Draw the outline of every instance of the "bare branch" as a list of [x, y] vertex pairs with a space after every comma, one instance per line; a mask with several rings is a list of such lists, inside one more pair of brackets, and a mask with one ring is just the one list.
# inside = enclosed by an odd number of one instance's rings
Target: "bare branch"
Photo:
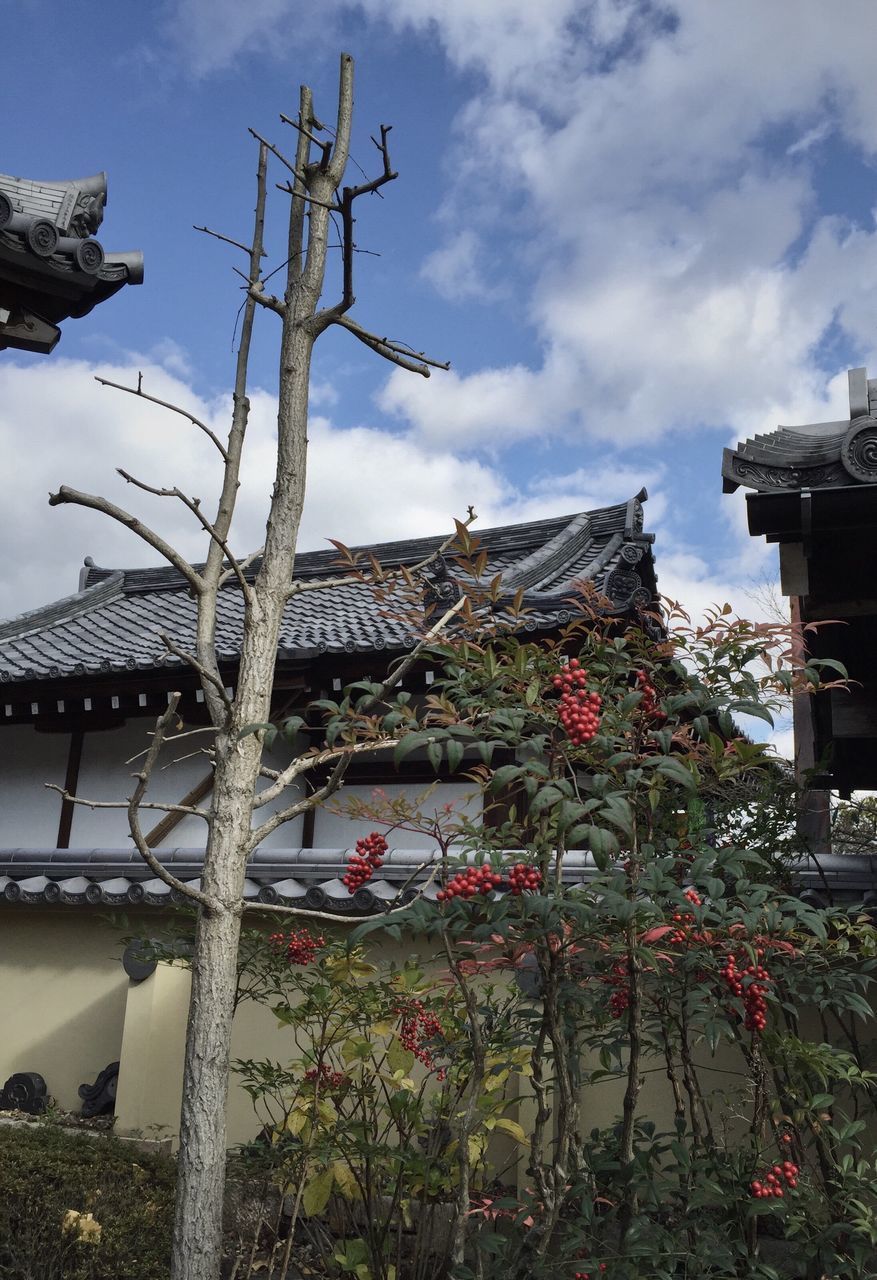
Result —
[[[51, 783], [43, 783], [46, 788], [56, 791], [63, 799], [75, 804], [94, 810], [99, 809], [127, 809], [130, 801], [99, 801], [73, 795], [61, 786]], [[139, 809], [157, 810], [167, 813], [178, 813], [185, 816], [197, 816], [209, 822], [210, 817], [209, 813], [197, 807], [180, 804], [140, 801]]]
[[424, 649], [441, 633], [452, 619], [465, 605], [467, 598], [464, 594], [455, 604], [448, 609], [436, 623], [421, 639], [388, 678], [384, 681], [378, 694], [375, 695], [373, 701], [381, 701], [390, 690], [399, 685], [412, 666], [416, 663]]
[[[241, 250], [249, 256], [251, 253], [251, 247], [223, 234], [211, 229], [206, 226], [198, 226], [193, 223], [193, 228], [197, 231], [208, 235]], [[266, 256], [264, 250], [260, 256]]]
[[441, 362], [428, 357], [421, 353], [416, 353], [407, 345], [373, 334], [346, 315], [329, 308], [316, 317], [314, 323], [324, 325], [337, 324], [346, 329], [372, 350], [389, 361], [409, 371], [418, 373], [425, 377], [430, 377], [430, 367], [446, 370], [450, 368], [450, 362]]
[[229, 562], [231, 575], [237, 576], [245, 598], [251, 602], [252, 592], [250, 585], [245, 578], [236, 558], [230, 549], [225, 539], [221, 538], [212, 524], [203, 513], [200, 506], [200, 499], [190, 497], [177, 487], [165, 488], [152, 486], [140, 480], [121, 468], [116, 468], [117, 472], [125, 481], [146, 492], [159, 497], [174, 497], [181, 501], [193, 514], [210, 537], [218, 543]]
[[293, 581], [287, 593], [287, 598], [291, 598], [299, 593], [340, 586], [350, 585], [357, 580], [348, 576], [330, 579], [300, 580]]
[[264, 284], [259, 279], [254, 284], [248, 284], [248, 297], [264, 308], [269, 309], [282, 316], [284, 315], [284, 305], [275, 295], [264, 293]]
[[254, 810], [270, 802], [278, 795], [297, 777], [323, 765], [354, 755], [387, 749], [397, 744], [400, 738], [388, 737], [370, 742], [350, 744], [337, 748], [330, 748], [314, 754], [300, 757], [294, 761], [285, 769], [275, 774], [275, 782], [256, 796], [253, 806]]
[[[280, 112], [280, 120], [297, 130], [322, 150], [320, 168], [325, 172], [328, 166], [332, 148], [332, 140], [323, 141], [318, 138], [308, 129], [304, 125]], [[293, 167], [288, 164], [289, 169]]]
[[199, 429], [212, 441], [226, 462], [228, 461], [228, 454], [226, 448], [212, 430], [200, 419], [181, 407], [143, 392], [141, 386], [142, 376], [138, 376], [138, 384], [136, 388], [125, 386], [100, 377], [95, 376], [95, 380], [101, 385], [110, 387], [139, 397], [182, 416]]
[[392, 170], [388, 149], [387, 137], [393, 126], [380, 125], [381, 139], [379, 143], [373, 136], [372, 141], [381, 154], [383, 161], [383, 173], [376, 178], [352, 188], [345, 188], [343, 198], [352, 201], [367, 193], [375, 192], [383, 185], [398, 178], [398, 173]]
[[[251, 564], [263, 554], [264, 547], [260, 547], [240, 560], [238, 566], [240, 573], [244, 573], [251, 565]], [[233, 567], [224, 571], [220, 576], [218, 584], [220, 587], [236, 575], [236, 571]]]
[[186, 884], [170, 873], [150, 849], [142, 830], [139, 819], [139, 810], [148, 787], [152, 771], [160, 753], [166, 731], [177, 713], [177, 707], [181, 696], [179, 692], [171, 694], [167, 708], [157, 720], [151, 745], [141, 772], [137, 776], [137, 784], [128, 802], [128, 815], [131, 834], [140, 855], [156, 876], [183, 895], [194, 901], [207, 910], [212, 910], [216, 907], [213, 899], [202, 891]]
[[[164, 742], [172, 742], [198, 734], [207, 733], [215, 734], [217, 731], [214, 725], [206, 725], [184, 731], [180, 733], [169, 735], [165, 735]], [[129, 758], [125, 762], [126, 766], [133, 764], [138, 760], [142, 758], [147, 754], [148, 748], [142, 751]]]
[[[272, 904], [250, 901], [244, 901], [243, 906], [244, 911], [263, 911], [281, 915], [306, 916], [324, 921], [351, 924], [350, 914], [331, 913], [312, 909], [289, 906], [282, 904]], [[408, 909], [409, 902], [372, 915], [355, 917], [356, 924], [388, 918]], [[421, 896], [435, 879], [439, 869], [438, 865], [425, 882], [420, 892]], [[402, 886], [400, 893], [405, 890]]]
[[252, 137], [265, 147], [291, 172], [295, 175], [295, 167], [279, 149], [255, 130], [251, 126], [248, 130]]
[[327, 202], [311, 196], [305, 192], [299, 191], [288, 183], [284, 184], [275, 184], [276, 188], [301, 200], [319, 207], [324, 208], [333, 212], [340, 212], [340, 206], [334, 203]]
[[227, 711], [231, 712], [232, 704], [220, 677], [208, 669], [192, 654], [182, 649], [164, 633], [159, 633], [159, 637], [169, 652], [181, 659], [201, 676], [202, 680], [207, 681], [217, 692]]
[[129, 529], [157, 551], [187, 579], [196, 594], [200, 595], [204, 589], [203, 578], [185, 558], [160, 536], [136, 517], [105, 498], [75, 490], [67, 486], [61, 486], [58, 492], [49, 496], [49, 506], [72, 504], [95, 510], [117, 521]]
[[[421, 572], [449, 549], [457, 539], [458, 533], [456, 529], [437, 548], [421, 561], [409, 567], [409, 572], [413, 574]], [[468, 527], [478, 518], [474, 508], [471, 504], [467, 509], [467, 516], [465, 520], [460, 522], [464, 527]]]

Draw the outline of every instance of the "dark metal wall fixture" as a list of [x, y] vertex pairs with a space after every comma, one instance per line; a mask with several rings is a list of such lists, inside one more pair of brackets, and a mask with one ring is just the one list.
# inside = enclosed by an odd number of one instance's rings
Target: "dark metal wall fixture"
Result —
[[77, 1091], [82, 1100], [81, 1115], [84, 1119], [114, 1113], [120, 1063], [116, 1061], [109, 1064], [100, 1072], [93, 1084], [83, 1083]]
[[48, 1097], [46, 1083], [43, 1077], [35, 1072], [22, 1072], [14, 1074], [7, 1079], [0, 1094], [0, 1111], [16, 1110], [33, 1115], [43, 1114], [48, 1104]]
[[41, 354], [50, 354], [61, 336], [60, 323], [70, 317], [82, 317], [128, 284], [140, 284], [143, 279], [143, 255], [138, 251], [107, 253], [96, 236], [107, 200], [107, 175], [102, 173], [91, 177], [63, 182], [38, 181], [0, 174], [0, 348], [14, 348]]

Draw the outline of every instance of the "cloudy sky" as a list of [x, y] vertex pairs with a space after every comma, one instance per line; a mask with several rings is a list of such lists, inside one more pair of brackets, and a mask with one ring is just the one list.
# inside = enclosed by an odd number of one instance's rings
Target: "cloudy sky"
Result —
[[[317, 115], [332, 119], [340, 48], [358, 60], [354, 161], [370, 171], [377, 157], [368, 135], [389, 122], [399, 180], [360, 209], [357, 318], [453, 364], [427, 381], [391, 368], [339, 330], [322, 338], [316, 364], [305, 546], [438, 531], [473, 502], [484, 525], [570, 512], [626, 498], [646, 484], [662, 588], [694, 609], [725, 599], [750, 612], [752, 586], [775, 572], [773, 552], [747, 539], [742, 501], [721, 495], [721, 448], [742, 436], [777, 425], [846, 416], [846, 367], [875, 361], [877, 91], [874, 0], [710, 0], [405, 0], [247, 0], [139, 1], [2, 0], [3, 171], [54, 179], [108, 170], [111, 194], [101, 237], [108, 249], [142, 248], [147, 279], [66, 328], [52, 358], [0, 353], [0, 442], [5, 460], [1, 616], [72, 592], [85, 554], [108, 566], [146, 563], [142, 545], [92, 513], [46, 506], [46, 494], [63, 482], [119, 497], [118, 464], [158, 485], [181, 483], [207, 502], [214, 482], [206, 443], [180, 420], [93, 383], [94, 373], [129, 382], [142, 369], [147, 391], [186, 404], [221, 428], [227, 417], [239, 292], [234, 251], [191, 230], [195, 222], [246, 239], [253, 201], [254, 148], [247, 124], [292, 151], [295, 138], [278, 114], [295, 112], [300, 81], [313, 85]], [[237, 532], [239, 550], [260, 544], [270, 477], [277, 324], [260, 314], [252, 376], [254, 424]], [[199, 533], [167, 503], [149, 517], [192, 556], [199, 553]], [[281, 265], [286, 196], [272, 193], [269, 270]]]

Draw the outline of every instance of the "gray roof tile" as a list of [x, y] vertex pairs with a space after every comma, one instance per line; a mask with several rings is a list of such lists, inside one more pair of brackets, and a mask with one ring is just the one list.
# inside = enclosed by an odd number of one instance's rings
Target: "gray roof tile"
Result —
[[[0, 681], [46, 680], [180, 665], [180, 660], [166, 653], [159, 634], [168, 633], [179, 647], [192, 647], [197, 607], [186, 583], [172, 567], [110, 571], [87, 562], [78, 593], [0, 624]], [[528, 630], [557, 625], [569, 611], [569, 597], [577, 581], [588, 579], [609, 596], [618, 610], [655, 599], [656, 591], [650, 536], [642, 532], [642, 493], [627, 502], [585, 513], [487, 530], [477, 536], [488, 555], [488, 575], [503, 572], [503, 586], [510, 593], [523, 588]], [[330, 652], [350, 653], [411, 646], [410, 626], [377, 605], [369, 587], [353, 580], [321, 590], [300, 593], [289, 601], [279, 637], [279, 658], [294, 659]], [[216, 641], [221, 661], [233, 665], [237, 660], [243, 621], [243, 601], [236, 584], [220, 591]], [[363, 549], [388, 568], [421, 561], [441, 544], [441, 536], [379, 544]], [[296, 577], [308, 580], [339, 576], [336, 550], [302, 553], [296, 559]]]
[[[388, 849], [380, 877], [351, 894], [340, 880], [353, 849], [284, 848], [258, 851], [249, 862], [244, 899], [356, 915], [369, 914], [410, 898], [420, 886], [427, 897], [435, 898], [436, 882], [427, 883], [431, 861], [439, 855], [420, 849]], [[181, 901], [181, 895], [152, 875], [133, 847], [120, 849], [0, 850], [0, 904], [24, 906], [168, 906]], [[872, 911], [877, 898], [877, 856], [863, 854], [801, 859], [792, 869], [797, 889], [841, 904], [863, 902]], [[184, 883], [199, 888], [202, 850], [177, 848], [161, 852], [164, 865]], [[583, 851], [567, 851], [563, 875], [568, 884], [586, 884], [597, 872], [591, 855]], [[515, 858], [515, 851], [506, 851], [508, 860]]]

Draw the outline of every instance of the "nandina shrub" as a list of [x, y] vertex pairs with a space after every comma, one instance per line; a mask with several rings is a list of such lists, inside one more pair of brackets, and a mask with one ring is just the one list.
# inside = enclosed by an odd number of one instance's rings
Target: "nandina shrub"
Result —
[[175, 1168], [172, 1158], [138, 1152], [106, 1135], [90, 1137], [49, 1123], [0, 1127], [0, 1275], [13, 1280], [146, 1280], [168, 1280]]
[[[289, 1034], [289, 1056], [281, 1062], [249, 1060], [234, 1064], [240, 1080], [251, 1096], [263, 1132], [260, 1140], [237, 1153], [235, 1176], [264, 1189], [259, 1223], [239, 1250], [243, 1276], [254, 1262], [290, 1276], [303, 1258], [317, 1274], [353, 1273], [362, 1280], [437, 1280], [448, 1273], [449, 1224], [456, 1198], [460, 1162], [454, 1117], [471, 1099], [472, 1064], [462, 995], [443, 973], [428, 975], [413, 962], [398, 967], [376, 954], [373, 963], [343, 939], [318, 936], [306, 925], [287, 932], [245, 934], [241, 989], [247, 998], [268, 1004]], [[470, 1180], [472, 1196], [484, 1195], [499, 1171], [487, 1171], [484, 1154], [494, 1134], [517, 1146], [525, 1138], [519, 1125], [509, 1114], [509, 1088], [526, 1063], [527, 1052], [509, 1038], [506, 1013], [511, 998], [485, 986], [481, 993], [483, 1017], [492, 1024], [482, 1041], [491, 1077], [475, 1098], [466, 1141], [479, 1173]]]
[[[858, 1277], [871, 1273], [877, 1228], [866, 1187], [874, 1175], [874, 1163], [862, 1153], [862, 1112], [873, 1112], [874, 1080], [859, 1052], [874, 969], [875, 934], [867, 918], [797, 898], [788, 855], [798, 852], [789, 769], [737, 729], [736, 716], [770, 718], [772, 703], [793, 688], [815, 688], [822, 674], [816, 664], [797, 670], [789, 637], [782, 629], [735, 622], [722, 610], [699, 630], [677, 615], [664, 635], [651, 621], [624, 634], [597, 615], [572, 625], [556, 640], [534, 643], [496, 632], [436, 646], [445, 674], [434, 682], [423, 712], [396, 749], [398, 760], [417, 749], [469, 777], [484, 797], [484, 824], [402, 800], [347, 803], [346, 812], [370, 825], [417, 829], [440, 847], [439, 899], [418, 901], [396, 917], [359, 928], [434, 937], [465, 1007], [472, 1096], [484, 1085], [478, 1050], [486, 1028], [479, 983], [505, 971], [513, 992], [505, 1022], [527, 1053], [534, 1112], [516, 1193], [472, 1202], [466, 1142], [470, 1112], [462, 1106], [453, 1118], [459, 1141], [452, 1275], [603, 1275], [619, 1280], [683, 1276]], [[644, 1106], [643, 1080], [654, 1073], [666, 1080], [665, 1125], [659, 1128]], [[592, 1131], [583, 1119], [598, 1089], [608, 1121]], [[324, 708], [337, 737], [357, 703]], [[590, 876], [576, 885], [566, 866], [589, 854]], [[396, 729], [403, 711], [389, 710], [384, 728]]]
[[[427, 796], [348, 801], [344, 809], [364, 830], [348, 886], [354, 892], [384, 856], [378, 832], [405, 827], [438, 849], [431, 872], [439, 891], [357, 927], [352, 943], [414, 937], [421, 952], [434, 951], [445, 1011], [454, 1010], [446, 1082], [427, 1072], [417, 1119], [400, 1103], [364, 1084], [402, 1033], [374, 1009], [360, 1021], [363, 1114], [392, 1116], [397, 1136], [381, 1157], [404, 1186], [424, 1177], [422, 1116], [441, 1116], [447, 1139], [433, 1166], [448, 1204], [446, 1266], [432, 1254], [430, 1275], [514, 1279], [605, 1276], [610, 1280], [674, 1280], [678, 1277], [854, 1280], [875, 1273], [874, 1160], [862, 1148], [866, 1117], [874, 1118], [874, 1079], [863, 1056], [877, 949], [873, 927], [864, 915], [806, 902], [794, 893], [795, 795], [789, 768], [738, 729], [739, 718], [768, 720], [777, 701], [840, 673], [834, 663], [795, 665], [800, 646], [784, 628], [735, 622], [723, 608], [697, 629], [677, 612], [622, 631], [592, 598], [561, 635], [533, 642], [493, 585], [457, 634], [433, 646], [429, 662], [437, 675], [427, 696], [384, 698], [365, 680], [345, 689], [340, 702], [322, 701], [328, 744], [396, 738], [396, 761], [420, 751], [432, 766], [467, 777], [484, 802], [478, 823]], [[295, 1015], [301, 1056], [288, 1071], [251, 1080], [261, 1102], [278, 1085], [279, 1118], [305, 1107], [311, 1127], [290, 1185], [302, 1199], [318, 1142], [365, 1135], [333, 1099], [322, 1121], [312, 1091], [347, 1075], [348, 1065], [307, 1048], [322, 1025], [314, 1004], [308, 1027]], [[525, 1147], [517, 1166], [493, 1181], [481, 1157], [494, 1075], [515, 1071]], [[396, 1231], [396, 1258], [360, 1237], [332, 1257], [339, 1268], [391, 1280], [422, 1280], [424, 1256], [401, 1249], [407, 1222], [404, 1198], [392, 1200], [382, 1241]], [[330, 1234], [338, 1229], [328, 1205], [338, 1176], [333, 1168], [311, 1192], [314, 1222]], [[660, 1124], [643, 1083], [665, 1081]], [[313, 990], [326, 1000], [334, 985], [316, 965]], [[462, 556], [467, 574], [478, 579], [477, 559]], [[345, 1108], [356, 1094], [338, 1080]]]

